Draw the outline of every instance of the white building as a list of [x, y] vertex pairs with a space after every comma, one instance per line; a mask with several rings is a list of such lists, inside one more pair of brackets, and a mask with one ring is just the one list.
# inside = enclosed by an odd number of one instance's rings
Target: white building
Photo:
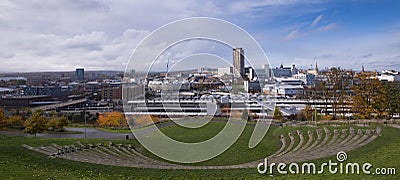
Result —
[[197, 70], [198, 73], [203, 73], [212, 72], [216, 70], [208, 67], [202, 66], [204, 67], [198, 67]]
[[219, 77], [226, 75], [232, 75], [233, 73], [233, 67], [229, 66], [231, 67], [218, 68], [218, 76], [221, 76]]
[[293, 96], [302, 95], [304, 91], [304, 90], [303, 86], [299, 85], [281, 85], [283, 86], [278, 86], [277, 89], [277, 93], [278, 95], [287, 96]]
[[400, 81], [400, 75], [394, 75], [382, 74], [376, 77], [380, 80], [378, 81], [385, 81], [389, 82]]
[[315, 75], [310, 73], [304, 73], [300, 72], [298, 73], [293, 76], [294, 78], [295, 79], [303, 81], [303, 83], [307, 85], [311, 85], [314, 84], [315, 80]]
[[400, 81], [400, 73], [398, 71], [392, 70], [384, 70], [380, 73], [378, 73], [377, 77], [379, 80], [380, 81], [385, 81], [389, 82]]
[[276, 95], [276, 90], [275, 90], [276, 88], [275, 84], [266, 84], [263, 86], [263, 90], [264, 94], [272, 95]]
[[291, 77], [281, 77], [279, 78], [275, 78], [277, 84], [284, 85], [302, 85], [303, 83], [303, 81], [302, 80]]
[[154, 80], [153, 81], [149, 81], [148, 86], [148, 88], [154, 91], [161, 90], [162, 90], [163, 83], [162, 81]]

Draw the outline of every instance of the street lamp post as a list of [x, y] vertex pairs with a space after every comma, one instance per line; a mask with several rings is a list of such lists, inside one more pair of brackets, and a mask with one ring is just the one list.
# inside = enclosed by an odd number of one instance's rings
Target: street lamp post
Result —
[[86, 105], [87, 107], [86, 100], [86, 84], [84, 80], [83, 84], [83, 88], [84, 92], [83, 92], [85, 100], [84, 107], [84, 111], [83, 109], [84, 115], [84, 127], [85, 125], [84, 130], [85, 130], [84, 133], [84, 137], [85, 141], [87, 137], [87, 132], [86, 125], [87, 127], [86, 116]]
[[87, 138], [86, 125], [87, 127], [86, 114], [85, 108], [86, 109], [85, 107], [84, 112], [84, 125], [85, 123], [84, 127], [85, 125], [84, 130], [85, 128], [84, 135], [85, 140]]

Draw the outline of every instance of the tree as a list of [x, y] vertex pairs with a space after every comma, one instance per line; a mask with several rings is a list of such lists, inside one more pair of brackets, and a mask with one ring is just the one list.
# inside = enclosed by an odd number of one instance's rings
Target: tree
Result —
[[343, 117], [347, 110], [346, 107], [348, 101], [351, 100], [350, 85], [352, 84], [353, 76], [353, 72], [344, 70], [340, 68], [332, 68], [325, 72], [324, 71], [325, 79], [317, 84], [316, 87], [320, 94], [316, 97], [325, 101], [324, 112], [327, 116], [328, 104], [330, 104], [332, 109], [332, 114], [335, 118], [338, 115]]
[[283, 116], [278, 106], [275, 106], [274, 114], [273, 115], [273, 119], [279, 120], [283, 120]]
[[88, 120], [87, 118], [87, 123], [91, 123], [92, 124], [96, 123], [97, 118], [98, 120], [99, 113], [94, 113], [96, 114], [90, 114]]
[[71, 118], [71, 119], [73, 123], [77, 123], [84, 122], [84, 117], [82, 113], [74, 113]]
[[304, 111], [300, 111], [297, 113], [297, 117], [296, 117], [298, 121], [306, 121], [307, 119], [304, 113]]
[[7, 124], [5, 115], [3, 111], [3, 108], [0, 107], [0, 130], [4, 128], [6, 125]]
[[306, 120], [310, 121], [313, 120], [314, 114], [315, 116], [315, 111], [310, 105], [306, 105], [304, 109], [302, 111], [306, 119]]
[[400, 113], [400, 93], [399, 95], [400, 89], [400, 83], [398, 82], [388, 82], [384, 85], [386, 94], [386, 99], [385, 101], [387, 104], [388, 111], [387, 109], [388, 115], [389, 117], [393, 117], [396, 114]]
[[126, 120], [121, 112], [110, 112], [108, 113], [103, 113], [98, 116], [97, 123], [101, 126], [121, 127], [128, 125]]
[[23, 108], [18, 111], [19, 114], [17, 115], [21, 115], [23, 119], [24, 120], [28, 119], [32, 114], [32, 111], [28, 108]]
[[53, 110], [54, 111], [50, 111], [48, 114], [49, 117], [56, 117], [57, 116], [57, 112]]
[[53, 115], [47, 123], [47, 128], [51, 130], [58, 131], [63, 131], [65, 126], [67, 126], [69, 123], [68, 119], [64, 116], [58, 117], [55, 115]]
[[23, 129], [24, 127], [24, 122], [22, 116], [18, 115], [13, 115], [9, 117], [7, 121], [7, 127], [17, 129]]
[[147, 115], [141, 115], [143, 116], [135, 117], [133, 118], [134, 124], [134, 125], [143, 126], [148, 125], [152, 123], [156, 123], [160, 122], [159, 118], [155, 117], [157, 116]]
[[386, 93], [384, 88], [382, 84], [378, 79], [374, 78], [374, 74], [372, 73], [362, 72], [356, 75], [356, 81], [352, 88], [355, 94], [353, 97], [353, 112], [360, 118], [384, 118], [387, 114], [386, 109], [387, 111], [388, 105], [386, 101], [385, 103], [386, 97]]
[[61, 132], [64, 128], [66, 126], [70, 123], [66, 117], [64, 116], [60, 116], [62, 117], [58, 117], [58, 124], [57, 129], [61, 130]]
[[45, 130], [46, 130], [46, 123], [47, 123], [46, 119], [41, 111], [36, 111], [38, 112], [33, 113], [31, 117], [30, 117], [24, 122], [25, 130], [23, 130], [27, 133], [32, 134], [34, 134], [36, 138], [36, 135], [37, 133], [42, 132]]

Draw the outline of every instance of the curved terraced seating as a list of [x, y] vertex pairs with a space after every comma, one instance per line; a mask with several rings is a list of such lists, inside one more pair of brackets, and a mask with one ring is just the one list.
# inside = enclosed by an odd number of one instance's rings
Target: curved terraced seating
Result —
[[276, 162], [274, 163], [285, 162], [287, 163], [292, 162], [298, 162], [321, 158], [330, 156], [335, 154], [340, 151], [350, 151], [365, 145], [371, 142], [378, 137], [380, 133], [380, 129], [372, 130], [375, 132], [369, 134], [370, 130], [363, 130], [359, 129], [356, 134], [354, 128], [350, 127], [352, 128], [347, 129], [343, 129], [339, 131], [335, 129], [333, 135], [330, 134], [328, 129], [324, 129], [325, 136], [323, 140], [318, 134], [323, 132], [317, 130], [317, 138], [313, 139], [313, 136], [311, 131], [308, 132], [309, 136], [309, 141], [301, 148], [297, 151], [293, 151], [280, 156], [276, 156], [272, 155], [268, 157], [269, 162]]
[[311, 145], [313, 143], [314, 139], [313, 140], [313, 135], [312, 131], [307, 131], [308, 137], [307, 143], [302, 147], [299, 149], [299, 152], [301, 152]]
[[332, 137], [328, 143], [326, 144], [329, 145], [330, 145], [334, 143], [339, 137], [340, 136], [338, 130], [337, 129], [333, 129], [335, 130], [332, 132], [334, 132]]
[[[162, 162], [146, 157], [135, 151], [131, 145], [125, 146], [121, 144], [116, 146], [110, 143], [109, 147], [101, 144], [94, 145], [90, 144], [84, 145], [77, 141], [78, 146], [83, 147], [78, 149], [77, 149], [75, 145], [63, 146], [53, 145], [53, 147], [57, 147], [57, 149], [52, 148], [52, 156], [77, 161], [99, 164], [111, 165], [116, 166], [138, 167], [157, 168], [161, 168], [165, 169], [167, 168], [174, 169], [180, 166], [180, 165], [171, 164]], [[33, 150], [43, 153], [42, 147], [37, 147], [33, 148], [26, 145], [23, 146]], [[44, 154], [50, 154], [49, 152]]]
[[[357, 133], [353, 127], [346, 129], [334, 129], [332, 131], [325, 127], [322, 129], [309, 130], [305, 132], [298, 130], [294, 132], [289, 132], [288, 134], [279, 136], [280, 148], [274, 153], [268, 157], [269, 163], [284, 163], [299, 162], [322, 158], [334, 155], [340, 151], [350, 151], [365, 145], [373, 141], [381, 134], [381, 128], [373, 129], [357, 129]], [[47, 146], [32, 147], [28, 145], [22, 145], [24, 147], [37, 152], [42, 153], [55, 158], [60, 158], [90, 163], [118, 166], [164, 169], [221, 169], [244, 168], [255, 168], [262, 160], [243, 164], [226, 166], [191, 166], [179, 165], [160, 161], [147, 157], [136, 151], [132, 145], [116, 144], [111, 142], [107, 145], [99, 143], [95, 145], [91, 144], [83, 144], [79, 141], [74, 144], [66, 146], [62, 146], [55, 144]]]
[[304, 139], [303, 135], [301, 131], [297, 130], [296, 132], [299, 137], [299, 142], [295, 148], [291, 151], [290, 150], [291, 153], [295, 152], [300, 149], [303, 145], [304, 141]]
[[327, 143], [330, 138], [330, 132], [328, 128], [324, 127], [323, 130], [324, 128], [324, 137], [323, 141], [316, 146], [316, 148], [319, 148], [323, 145], [327, 144]]
[[286, 141], [284, 136], [282, 134], [279, 139], [280, 139], [281, 145], [280, 149], [271, 156], [273, 156], [277, 155], [284, 151], [286, 147]]
[[289, 152], [293, 147], [295, 142], [294, 139], [294, 135], [293, 137], [292, 133], [288, 133], [289, 139], [290, 139], [290, 143], [288, 147], [282, 152], [277, 155], [277, 156], [281, 156]]
[[318, 145], [321, 141], [322, 137], [321, 131], [320, 129], [316, 129], [317, 137], [315, 141], [308, 147], [304, 149], [304, 151], [308, 151], [312, 149]]

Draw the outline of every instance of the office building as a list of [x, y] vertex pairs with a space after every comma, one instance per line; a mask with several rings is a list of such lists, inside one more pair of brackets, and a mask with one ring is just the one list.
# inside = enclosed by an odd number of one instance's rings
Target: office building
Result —
[[83, 81], [84, 79], [84, 69], [82, 68], [77, 68], [75, 72], [75, 75], [78, 81]]
[[244, 78], [245, 69], [244, 68], [245, 64], [244, 59], [244, 52], [242, 48], [236, 48], [234, 49], [233, 50], [233, 63], [235, 71], [235, 76], [237, 77], [241, 76], [240, 77]]

